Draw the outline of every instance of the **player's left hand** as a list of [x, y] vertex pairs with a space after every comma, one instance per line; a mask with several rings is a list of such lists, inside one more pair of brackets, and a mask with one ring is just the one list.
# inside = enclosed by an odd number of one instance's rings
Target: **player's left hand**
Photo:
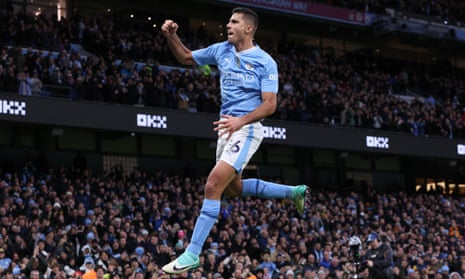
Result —
[[221, 119], [212, 123], [216, 126], [213, 131], [219, 131], [219, 137], [222, 137], [223, 135], [227, 135], [227, 139], [229, 139], [233, 133], [241, 128], [244, 124], [241, 118], [228, 115], [221, 115]]

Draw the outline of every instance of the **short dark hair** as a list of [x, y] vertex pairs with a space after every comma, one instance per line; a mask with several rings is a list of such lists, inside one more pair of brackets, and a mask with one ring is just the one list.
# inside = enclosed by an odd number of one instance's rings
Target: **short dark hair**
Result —
[[232, 10], [232, 14], [237, 13], [243, 14], [246, 19], [251, 21], [253, 23], [254, 27], [254, 31], [258, 28], [259, 22], [258, 16], [256, 12], [249, 8], [243, 7], [237, 7]]

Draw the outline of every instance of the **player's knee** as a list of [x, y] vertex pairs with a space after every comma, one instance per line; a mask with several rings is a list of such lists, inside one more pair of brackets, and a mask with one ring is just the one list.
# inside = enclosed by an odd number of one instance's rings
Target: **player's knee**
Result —
[[206, 198], [217, 198], [221, 197], [222, 191], [223, 189], [218, 184], [210, 182], [207, 181], [206, 185], [205, 186], [205, 194]]

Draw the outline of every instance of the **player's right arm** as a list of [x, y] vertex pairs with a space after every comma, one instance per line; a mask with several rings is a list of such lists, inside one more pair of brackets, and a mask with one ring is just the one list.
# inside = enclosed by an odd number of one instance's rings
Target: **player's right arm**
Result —
[[177, 34], [178, 24], [172, 20], [167, 19], [163, 24], [161, 28], [162, 31], [167, 40], [168, 45], [173, 54], [179, 63], [186, 65], [193, 65], [195, 62], [192, 55], [192, 51], [185, 46], [182, 42]]

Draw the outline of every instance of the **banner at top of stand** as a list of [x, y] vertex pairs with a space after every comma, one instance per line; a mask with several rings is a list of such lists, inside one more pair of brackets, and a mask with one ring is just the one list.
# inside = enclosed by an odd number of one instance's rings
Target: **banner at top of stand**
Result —
[[219, 1], [233, 4], [249, 6], [293, 14], [305, 16], [317, 19], [320, 19], [358, 25], [369, 26], [372, 22], [373, 18], [370, 14], [360, 10], [338, 7], [326, 4], [315, 3], [307, 1], [291, 0], [217, 0]]

